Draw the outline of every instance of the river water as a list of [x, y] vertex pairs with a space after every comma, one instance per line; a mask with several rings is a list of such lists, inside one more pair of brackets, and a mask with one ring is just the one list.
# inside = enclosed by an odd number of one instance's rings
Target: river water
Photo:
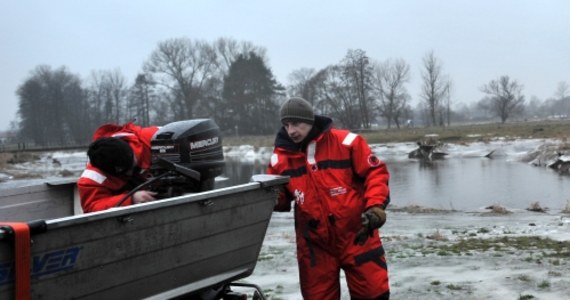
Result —
[[[466, 211], [476, 210], [496, 204], [513, 209], [524, 209], [534, 202], [538, 202], [541, 206], [556, 210], [564, 209], [570, 199], [570, 176], [562, 175], [546, 167], [537, 167], [524, 162], [519, 158], [548, 142], [539, 140], [499, 141], [492, 143], [472, 143], [468, 145], [449, 145], [447, 158], [427, 162], [408, 158], [407, 154], [416, 148], [415, 144], [372, 145], [373, 150], [387, 165], [390, 172], [391, 204], [399, 207], [414, 205], [440, 209], [452, 209]], [[264, 148], [256, 149], [251, 146], [240, 146], [225, 151], [226, 167], [219, 186], [235, 185], [248, 182], [253, 174], [264, 174], [272, 148]], [[63, 168], [79, 176], [86, 162], [86, 153], [54, 153], [43, 157], [38, 161], [13, 167], [26, 172], [44, 174], [41, 178], [0, 182], [0, 189], [43, 182], [55, 179], [52, 175], [58, 175]], [[56, 167], [51, 163], [56, 158], [63, 166]], [[495, 151], [492, 159], [484, 157], [489, 151]]]
[[[564, 209], [570, 199], [570, 176], [562, 175], [546, 167], [538, 167], [515, 159], [510, 155], [500, 155], [492, 159], [479, 155], [474, 156], [454, 155], [444, 159], [425, 162], [404, 157], [398, 153], [380, 151], [376, 152], [386, 163], [390, 172], [391, 204], [398, 207], [414, 205], [440, 209], [452, 209], [466, 211], [479, 210], [492, 205], [499, 205], [511, 209], [527, 209], [531, 203], [538, 202], [540, 206], [554, 211]], [[242, 158], [228, 158], [225, 173], [230, 185], [248, 182], [251, 175], [265, 173], [268, 157], [245, 162]], [[484, 148], [480, 153], [485, 153]]]
[[542, 207], [548, 207], [554, 209], [562, 209], [570, 197], [570, 177], [562, 176], [550, 169], [531, 166], [525, 163], [509, 161], [502, 159], [470, 159], [457, 159], [441, 160], [433, 162], [419, 162], [415, 161], [391, 163], [387, 162], [392, 175], [390, 183], [393, 204], [400, 206], [415, 204], [435, 208], [465, 210], [474, 210], [495, 204], [510, 208], [523, 209], [529, 207], [530, 203], [539, 202]]

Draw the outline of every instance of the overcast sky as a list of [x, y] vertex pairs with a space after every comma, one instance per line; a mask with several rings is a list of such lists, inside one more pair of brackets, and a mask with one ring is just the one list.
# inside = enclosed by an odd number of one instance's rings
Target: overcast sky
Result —
[[431, 50], [443, 64], [443, 72], [452, 78], [454, 89], [451, 99], [455, 102], [475, 102], [483, 97], [479, 87], [504, 74], [524, 85], [523, 92], [528, 99], [533, 96], [544, 99], [554, 96], [558, 83], [562, 81], [570, 83], [570, 0], [476, 0], [470, 1], [450, 0], [350, 1], [267, 0], [229, 1], [179, 1], [53, 0], [47, 1], [7, 0], [0, 3], [0, 130], [8, 129], [10, 122], [15, 119], [18, 108], [17, 89], [37, 65], [46, 64], [56, 69], [64, 65], [71, 72], [85, 79], [94, 71], [119, 69], [131, 83], [159, 42], [174, 38], [184, 37], [212, 42], [221, 36], [249, 42], [267, 49], [270, 67], [279, 82], [287, 84], [288, 74], [303, 67], [318, 69], [340, 62], [349, 49], [362, 49], [374, 60], [381, 61], [391, 58], [402, 58], [411, 65], [411, 78], [408, 88], [415, 106], [419, 97], [421, 60]]

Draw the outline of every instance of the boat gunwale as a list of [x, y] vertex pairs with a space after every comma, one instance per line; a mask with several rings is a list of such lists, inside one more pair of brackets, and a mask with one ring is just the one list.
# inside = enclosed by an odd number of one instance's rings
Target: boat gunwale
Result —
[[[154, 210], [167, 207], [182, 205], [190, 203], [199, 202], [221, 197], [232, 194], [260, 189], [264, 189], [283, 184], [288, 182], [289, 178], [284, 176], [274, 175], [254, 175], [251, 182], [243, 184], [216, 189], [193, 194], [189, 194], [135, 205], [124, 206], [101, 211], [44, 220], [41, 219], [29, 221], [28, 223], [44, 223], [44, 231], [94, 221], [111, 218], [127, 217], [132, 214]], [[51, 183], [49, 182], [43, 183], [47, 185], [62, 185], [76, 182], [69, 180], [70, 181]], [[7, 236], [4, 229], [0, 228], [0, 240]]]

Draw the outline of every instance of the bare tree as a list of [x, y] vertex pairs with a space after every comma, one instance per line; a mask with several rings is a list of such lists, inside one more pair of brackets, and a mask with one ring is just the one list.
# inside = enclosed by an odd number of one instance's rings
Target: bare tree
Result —
[[570, 88], [569, 84], [564, 81], [558, 83], [557, 89], [555, 95], [559, 100], [562, 103], [564, 114], [568, 115], [570, 112], [570, 99], [569, 95], [570, 91]]
[[166, 90], [156, 90], [156, 97], [153, 97], [153, 101], [150, 101], [150, 118], [151, 124], [166, 124], [171, 122], [174, 120], [180, 120], [183, 118], [176, 115], [180, 109], [175, 106], [181, 103], [181, 101], [176, 101], [175, 97], [179, 94], [173, 94]]
[[570, 85], [564, 81], [558, 83], [557, 88], [555, 95], [558, 99], [564, 99], [569, 95], [570, 91]]
[[388, 60], [382, 63], [374, 65], [374, 70], [372, 82], [372, 91], [376, 98], [378, 108], [380, 115], [386, 119], [388, 128], [391, 128], [392, 122], [400, 129], [400, 119], [406, 111], [410, 109], [409, 104], [410, 96], [405, 87], [405, 83], [409, 82], [410, 77], [409, 73], [410, 67], [403, 59], [397, 59], [395, 60]]
[[287, 92], [289, 96], [298, 96], [303, 98], [309, 102], [314, 105], [316, 101], [316, 81], [312, 79], [315, 77], [316, 73], [315, 69], [307, 68], [302, 68], [294, 71], [289, 75], [289, 84], [287, 88]]
[[154, 85], [152, 81], [151, 76], [143, 74], [138, 74], [133, 85], [130, 90], [129, 97], [128, 114], [134, 118], [132, 119], [137, 119], [139, 124], [143, 126], [150, 126], [150, 112], [151, 108], [150, 106], [151, 98], [154, 99]]
[[110, 71], [92, 71], [89, 80], [89, 86], [87, 90], [90, 105], [94, 112], [94, 123], [97, 125], [108, 122], [118, 123], [117, 124], [129, 121], [126, 111], [127, 94], [126, 79], [118, 69]]
[[90, 75], [87, 80], [87, 86], [86, 90], [87, 98], [91, 112], [91, 120], [93, 124], [93, 128], [96, 124], [102, 124], [109, 121], [103, 107], [105, 102], [105, 88], [103, 84], [103, 76], [100, 72], [92, 71]]
[[237, 59], [239, 55], [247, 55], [250, 53], [255, 53], [258, 57], [262, 58], [263, 62], [267, 65], [268, 61], [265, 48], [256, 46], [250, 42], [244, 41], [240, 42], [231, 38], [219, 38], [213, 43], [213, 47], [217, 55], [217, 62], [218, 70], [222, 78], [227, 75], [230, 67], [233, 62]]
[[542, 100], [540, 99], [536, 96], [531, 96], [529, 100], [525, 106], [525, 115], [526, 115], [532, 118], [537, 117], [541, 117], [543, 116], [542, 107], [543, 109]]
[[[329, 75], [330, 69], [337, 66], [329, 66], [329, 67], [322, 69], [319, 71], [314, 73], [310, 78], [301, 79], [300, 80], [298, 76], [296, 79], [289, 79], [292, 84], [289, 88], [289, 95], [294, 96], [298, 95], [296, 91], [301, 91], [297, 88], [303, 86], [309, 87], [308, 90], [313, 90], [309, 93], [312, 94], [309, 98], [308, 96], [306, 100], [313, 104], [316, 112], [320, 114], [327, 115], [331, 113], [327, 98], [328, 93], [327, 84], [327, 80], [329, 79]], [[297, 73], [295, 71], [290, 75], [295, 76], [293, 73]], [[299, 84], [298, 87], [293, 87], [297, 84]], [[303, 77], [306, 77], [306, 73]], [[306, 82], [302, 81], [306, 80]]]
[[183, 118], [190, 118], [194, 117], [194, 109], [200, 98], [202, 97], [203, 89], [207, 81], [212, 75], [216, 66], [216, 53], [212, 47], [201, 41], [193, 41], [187, 38], [179, 38], [169, 40], [159, 43], [158, 48], [154, 50], [149, 59], [145, 64], [143, 69], [154, 77], [157, 83], [167, 88], [172, 94], [176, 94], [175, 100], [182, 102], [178, 106], [184, 110], [180, 112]]
[[438, 115], [442, 107], [442, 102], [446, 92], [448, 80], [445, 79], [442, 73], [442, 65], [438, 58], [435, 57], [433, 50], [424, 56], [423, 61], [422, 82], [423, 80], [421, 95], [425, 102], [428, 110], [428, 114], [430, 118], [430, 124], [433, 126], [440, 125], [444, 125], [440, 122], [438, 122]]
[[447, 122], [447, 126], [449, 127], [450, 126], [451, 116], [451, 107], [452, 101], [451, 96], [453, 88], [453, 84], [451, 80], [449, 80], [446, 85], [445, 98], [444, 103], [445, 101], [445, 118]]
[[357, 128], [361, 125], [359, 109], [353, 98], [351, 91], [351, 84], [344, 74], [344, 67], [337, 65], [332, 65], [317, 73], [315, 76], [317, 80], [316, 91], [316, 105], [322, 114], [331, 116], [345, 128]]
[[523, 85], [519, 84], [516, 80], [512, 80], [506, 75], [494, 80], [492, 80], [481, 88], [482, 91], [489, 96], [489, 104], [487, 108], [489, 110], [500, 117], [502, 123], [505, 123], [508, 118], [514, 114], [522, 112], [524, 105], [524, 97], [522, 94]]
[[113, 104], [113, 121], [118, 124], [123, 123], [129, 121], [129, 116], [126, 115], [126, 95], [127, 97], [126, 79], [118, 69], [106, 72], [107, 87], [108, 89], [108, 96]]
[[373, 98], [369, 96], [370, 90], [370, 83], [372, 75], [372, 66], [368, 57], [364, 51], [360, 49], [355, 50], [349, 50], [342, 62], [344, 70], [343, 73], [349, 83], [350, 92], [356, 101], [360, 118], [360, 122], [359, 127], [370, 128], [373, 117], [374, 103]]

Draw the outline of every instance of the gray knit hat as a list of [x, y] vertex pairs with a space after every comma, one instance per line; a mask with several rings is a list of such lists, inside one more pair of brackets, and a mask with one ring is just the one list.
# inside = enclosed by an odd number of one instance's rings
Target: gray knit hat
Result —
[[289, 99], [281, 106], [280, 113], [280, 118], [283, 123], [285, 119], [289, 120], [303, 122], [310, 124], [314, 124], [314, 114], [313, 109], [310, 103], [304, 99], [299, 97], [294, 97]]

